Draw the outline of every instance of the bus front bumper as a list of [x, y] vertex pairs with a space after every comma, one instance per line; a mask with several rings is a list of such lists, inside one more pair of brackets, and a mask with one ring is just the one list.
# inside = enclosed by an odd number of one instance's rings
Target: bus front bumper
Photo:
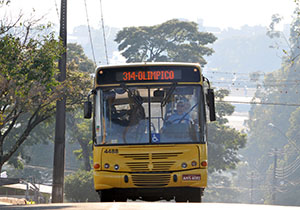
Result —
[[132, 173], [120, 172], [98, 171], [94, 171], [94, 186], [96, 191], [117, 188], [158, 188], [181, 187], [204, 188], [207, 186], [207, 169], [192, 169], [194, 170], [180, 171], [169, 173]]

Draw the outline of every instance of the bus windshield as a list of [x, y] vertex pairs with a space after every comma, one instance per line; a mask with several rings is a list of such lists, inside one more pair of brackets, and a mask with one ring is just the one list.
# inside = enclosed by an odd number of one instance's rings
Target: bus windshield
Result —
[[96, 144], [153, 144], [176, 143], [198, 143], [205, 142], [204, 135], [205, 129], [204, 97], [201, 90], [202, 86], [190, 85], [183, 86], [171, 85], [169, 86], [152, 86], [148, 87], [124, 86], [116, 88], [102, 88], [97, 89], [96, 104]]

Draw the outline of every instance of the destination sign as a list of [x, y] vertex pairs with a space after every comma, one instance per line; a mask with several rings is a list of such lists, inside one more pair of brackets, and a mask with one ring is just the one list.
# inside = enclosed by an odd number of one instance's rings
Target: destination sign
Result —
[[139, 83], [143, 82], [147, 83], [152, 82], [199, 82], [201, 79], [200, 74], [200, 70], [192, 66], [171, 66], [173, 65], [167, 66], [163, 65], [151, 66], [144, 66], [127, 66], [107, 67], [102, 69], [98, 69], [96, 76], [97, 80], [97, 84], [107, 84], [124, 83], [122, 82], [129, 83]]
[[180, 70], [157, 70], [155, 71], [131, 71], [117, 72], [116, 75], [116, 80], [119, 81], [147, 81], [152, 80], [150, 81], [157, 80], [179, 80], [183, 77], [181, 77], [182, 73]]

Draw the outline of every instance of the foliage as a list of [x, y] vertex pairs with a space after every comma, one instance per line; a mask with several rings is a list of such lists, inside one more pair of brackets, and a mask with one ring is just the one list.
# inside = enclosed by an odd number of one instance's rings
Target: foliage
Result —
[[[55, 107], [53, 102], [60, 97], [60, 94], [63, 89], [61, 85], [54, 79], [57, 74], [56, 61], [60, 55], [61, 49], [59, 43], [54, 38], [53, 34], [43, 38], [43, 40], [35, 40], [31, 38], [25, 44], [21, 39], [10, 34], [5, 34], [1, 36], [0, 45], [1, 49], [0, 60], [0, 65], [1, 73], [0, 78], [1, 88], [0, 90], [1, 96], [0, 112], [2, 117], [0, 139], [0, 156], [1, 154], [0, 166], [9, 159], [18, 148], [26, 139], [35, 126], [41, 122], [49, 118], [53, 112]], [[8, 142], [10, 144], [4, 144]]]
[[76, 173], [69, 175], [65, 178], [65, 195], [67, 200], [73, 202], [85, 202], [89, 201], [90, 202], [94, 201], [98, 201], [98, 194], [94, 191], [93, 182], [93, 171], [89, 171], [79, 170]]
[[[285, 183], [276, 187], [277, 200], [275, 202], [278, 204], [287, 205], [295, 205], [295, 199], [293, 200], [296, 192], [299, 191], [299, 187], [293, 183], [299, 183], [299, 178], [294, 176], [300, 170], [292, 171], [288, 170], [294, 161], [298, 158], [300, 150], [297, 150], [300, 146], [298, 139], [299, 135], [299, 108], [292, 106], [286, 106], [283, 104], [299, 104], [300, 102], [297, 94], [300, 90], [298, 85], [286, 85], [286, 81], [292, 81], [292, 78], [297, 78], [299, 73], [293, 69], [299, 68], [299, 60], [296, 64], [284, 66], [283, 68], [266, 76], [264, 82], [264, 86], [256, 92], [256, 97], [263, 102], [275, 103], [284, 105], [272, 106], [256, 105], [252, 107], [248, 124], [250, 129], [249, 138], [249, 144], [244, 153], [246, 159], [249, 163], [250, 167], [255, 168], [257, 173], [264, 177], [261, 182], [270, 184], [274, 181], [268, 176], [261, 175], [273, 172], [274, 157], [270, 157], [270, 152], [272, 152], [274, 148], [280, 148], [284, 155], [279, 155], [278, 162], [278, 166], [282, 176], [278, 175], [278, 183]], [[264, 195], [267, 203], [274, 202], [269, 199], [271, 197], [268, 191]], [[289, 194], [290, 199], [284, 200], [280, 198], [287, 193]]]
[[[212, 173], [208, 178], [208, 182], [209, 182], [208, 186], [205, 191], [203, 199], [204, 202], [224, 203], [228, 203], [228, 202], [232, 203], [239, 202], [239, 196], [238, 196], [241, 192], [233, 188], [232, 189], [232, 184], [230, 178], [226, 176], [223, 176], [217, 173]], [[218, 180], [217, 182], [215, 181]]]
[[36, 21], [20, 23], [20, 17], [17, 21], [9, 25], [5, 25], [1, 21], [0, 40], [0, 67], [1, 71], [0, 76], [0, 95], [1, 99], [0, 106], [0, 171], [5, 162], [9, 161], [17, 167], [22, 167], [21, 154], [20, 146], [25, 142], [37, 125], [51, 118], [55, 112], [55, 107], [56, 101], [65, 95], [67, 100], [67, 110], [71, 110], [75, 108], [77, 104], [81, 104], [83, 97], [91, 86], [90, 76], [86, 74], [76, 71], [68, 72], [68, 79], [63, 83], [57, 82], [55, 78], [58, 76], [57, 61], [64, 49], [62, 48], [60, 43], [55, 38], [54, 33], [48, 33], [49, 26], [44, 26], [34, 27]]
[[245, 147], [246, 141], [246, 135], [242, 134], [238, 131], [225, 125], [228, 121], [225, 117], [230, 115], [234, 112], [234, 107], [230, 104], [223, 101], [224, 97], [228, 95], [230, 91], [221, 89], [215, 93], [216, 101], [220, 101], [216, 105], [217, 122], [209, 123], [208, 128], [208, 148], [209, 172], [220, 172], [225, 171], [229, 169], [235, 169], [237, 164], [239, 161], [238, 154], [238, 150]]
[[240, 192], [232, 187], [232, 180], [234, 173], [232, 169], [236, 169], [237, 166], [240, 160], [239, 150], [245, 147], [246, 143], [246, 135], [226, 125], [228, 121], [225, 116], [230, 116], [234, 111], [234, 106], [228, 103], [223, 101], [225, 97], [229, 95], [229, 91], [227, 90], [221, 89], [215, 92], [217, 121], [208, 124], [208, 159], [209, 165], [208, 170], [209, 174], [208, 179], [208, 187], [204, 195], [204, 201], [209, 202], [238, 202], [238, 196]]
[[68, 113], [67, 121], [68, 127], [67, 133], [69, 134], [69, 140], [74, 143], [74, 142], [79, 143], [80, 147], [80, 149], [73, 151], [76, 156], [79, 160], [83, 160], [84, 166], [85, 171], [90, 171], [91, 169], [92, 146], [92, 144], [91, 130], [92, 130], [91, 124], [89, 120], [84, 120], [83, 117], [83, 113], [82, 109], [75, 109], [77, 110]]
[[181, 21], [174, 19], [158, 25], [148, 27], [144, 26], [138, 27], [129, 27], [125, 28], [118, 33], [115, 40], [119, 45], [118, 49], [127, 60], [127, 62], [160, 61], [192, 62], [197, 62], [204, 66], [206, 62], [203, 56], [208, 56], [212, 54], [213, 50], [205, 45], [213, 43], [217, 38], [211, 33], [203, 32], [198, 32], [197, 23]]
[[286, 49], [276, 42], [275, 46], [270, 46], [273, 48], [278, 48], [276, 49], [283, 48], [281, 49], [285, 56], [284, 58], [287, 62], [292, 63], [294, 63], [296, 59], [300, 56], [300, 40], [299, 35], [300, 31], [299, 27], [300, 21], [300, 9], [299, 2], [300, 1], [296, 0], [296, 7], [293, 14], [293, 21], [290, 26], [290, 35], [289, 39], [286, 38], [282, 31], [278, 31], [275, 26], [281, 22], [283, 18], [278, 14], [274, 14], [272, 17], [272, 20], [269, 26], [267, 34], [270, 38], [280, 40], [278, 39], [282, 38], [286, 44], [288, 48], [289, 49]]
[[77, 71], [83, 72], [94, 73], [96, 67], [94, 63], [89, 59], [88, 58], [84, 53], [82, 46], [76, 43], [68, 43], [67, 48], [67, 63], [69, 66], [73, 63], [75, 63]]
[[[291, 27], [290, 48], [287, 52], [287, 56], [282, 60], [282, 67], [278, 70], [266, 75], [262, 84], [255, 94], [256, 99], [264, 103], [278, 104], [266, 106], [264, 105], [253, 105], [251, 108], [250, 117], [248, 122], [248, 126], [250, 130], [249, 135], [249, 143], [247, 148], [244, 153], [245, 158], [251, 168], [262, 177], [258, 184], [265, 185], [268, 190], [262, 193], [266, 203], [273, 203], [283, 205], [300, 205], [296, 197], [299, 197], [299, 166], [300, 142], [298, 137], [300, 136], [299, 123], [300, 111], [296, 105], [300, 103], [299, 95], [300, 89], [297, 79], [300, 75], [298, 70], [300, 66], [299, 54], [299, 29], [300, 21], [298, 12], [295, 12], [296, 15]], [[269, 155], [273, 153], [275, 147], [281, 152], [278, 155], [276, 174], [276, 180], [275, 193], [272, 188], [273, 182], [273, 177], [265, 175], [273, 172], [274, 158]], [[275, 202], [271, 198], [273, 193], [277, 194]]]
[[[74, 153], [78, 159], [83, 160], [84, 166], [85, 171], [91, 171], [91, 166], [90, 162], [92, 154], [92, 141], [91, 132], [92, 128], [89, 120], [83, 120], [83, 106], [78, 106], [73, 111], [69, 111], [67, 117], [67, 132], [70, 142], [74, 142], [79, 143], [81, 148], [79, 150], [75, 150]], [[67, 65], [70, 72], [79, 71], [83, 73], [89, 73], [93, 72], [96, 67], [94, 63], [89, 59], [85, 56], [83, 49], [80, 45], [73, 43], [68, 44], [68, 48]], [[90, 84], [86, 87], [92, 88], [92, 78], [90, 78]]]

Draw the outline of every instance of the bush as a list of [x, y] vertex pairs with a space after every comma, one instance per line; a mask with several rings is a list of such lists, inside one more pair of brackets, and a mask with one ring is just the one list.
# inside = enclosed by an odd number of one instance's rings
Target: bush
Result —
[[99, 201], [98, 195], [94, 189], [93, 180], [93, 171], [89, 171], [79, 170], [76, 173], [66, 176], [65, 181], [65, 196], [68, 201], [75, 202], [90, 202]]

